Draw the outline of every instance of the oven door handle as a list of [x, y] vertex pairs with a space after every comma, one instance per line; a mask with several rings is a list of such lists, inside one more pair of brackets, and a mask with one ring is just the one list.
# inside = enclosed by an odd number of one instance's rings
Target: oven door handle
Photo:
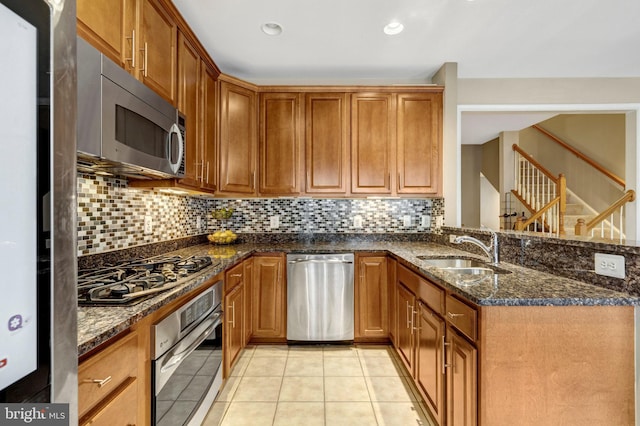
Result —
[[215, 330], [217, 320], [220, 315], [219, 313], [216, 315], [212, 316], [203, 322], [198, 328], [202, 328], [206, 324], [206, 329], [183, 351], [170, 357], [164, 365], [163, 364], [160, 371], [163, 373], [170, 369], [175, 365], [179, 363], [193, 352]]

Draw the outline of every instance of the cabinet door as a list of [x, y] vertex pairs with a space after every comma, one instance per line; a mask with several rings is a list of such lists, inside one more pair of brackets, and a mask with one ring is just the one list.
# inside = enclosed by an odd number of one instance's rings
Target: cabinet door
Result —
[[168, 14], [156, 0], [142, 0], [142, 19], [141, 28], [142, 36], [140, 49], [141, 71], [140, 79], [149, 87], [173, 104], [176, 104], [176, 61], [177, 25]]
[[423, 94], [399, 94], [397, 98], [397, 192], [401, 194], [407, 193], [440, 194], [442, 151], [441, 119], [442, 115], [442, 93], [425, 93]]
[[393, 94], [353, 94], [351, 105], [351, 140], [352, 162], [351, 192], [356, 193], [376, 193], [383, 194], [392, 192], [391, 177], [391, 167], [395, 160], [394, 155], [395, 139], [395, 102]]
[[253, 313], [253, 337], [267, 339], [274, 341], [286, 339], [286, 297], [284, 281], [284, 256], [258, 256], [253, 258], [253, 295], [252, 299]]
[[202, 174], [203, 154], [201, 148], [199, 126], [200, 117], [199, 104], [200, 74], [200, 57], [193, 45], [179, 32], [178, 49], [178, 77], [179, 81], [178, 92], [178, 108], [186, 117], [185, 148], [185, 175], [181, 183], [192, 186], [199, 187]]
[[227, 82], [221, 82], [221, 103], [219, 176], [218, 183], [220, 192], [250, 194], [254, 195], [256, 191], [255, 182], [255, 171], [257, 142], [256, 125], [256, 93], [252, 91]]
[[428, 406], [429, 410], [439, 425], [444, 426], [444, 384], [445, 380], [443, 358], [445, 322], [424, 304], [419, 303], [417, 318], [418, 323], [416, 361], [416, 373], [415, 377], [418, 388]]
[[253, 332], [252, 315], [253, 279], [253, 259], [244, 260], [243, 265], [244, 287], [244, 342], [243, 347], [250, 341]]
[[225, 346], [224, 353], [225, 376], [227, 378], [243, 346], [244, 339], [243, 324], [243, 317], [244, 287], [242, 283], [235, 287], [232, 291], [225, 296], [224, 331]]
[[397, 320], [398, 316], [397, 307], [397, 296], [395, 287], [396, 279], [396, 273], [397, 261], [392, 258], [388, 258], [387, 275], [387, 281], [389, 288], [389, 336], [393, 345], [396, 346], [397, 326], [398, 322]]
[[397, 344], [396, 346], [401, 359], [411, 374], [413, 374], [414, 354], [413, 321], [413, 311], [415, 303], [415, 296], [402, 285], [398, 283], [397, 288], [397, 306], [398, 330], [396, 338]]
[[447, 426], [475, 426], [477, 422], [477, 349], [451, 328], [446, 329], [448, 345], [447, 350], [447, 360], [449, 365], [447, 369]]
[[138, 396], [137, 387], [138, 383], [135, 379], [131, 379], [126, 382], [112, 395], [106, 399], [105, 404], [99, 409], [80, 419], [79, 424], [82, 426], [86, 425], [97, 426], [126, 425], [135, 425], [139, 423], [137, 415], [138, 407]]
[[134, 52], [136, 48], [136, 25], [137, 19], [136, 0], [77, 0], [77, 31], [79, 35], [115, 62], [130, 72], [134, 72], [134, 65], [139, 66], [134, 61], [138, 52]]
[[201, 79], [202, 83], [201, 120], [202, 149], [203, 155], [201, 187], [207, 189], [212, 190], [216, 190], [216, 174], [217, 156], [216, 143], [217, 121], [217, 87], [216, 80], [218, 75], [202, 61], [201, 64]]
[[387, 270], [387, 256], [368, 256], [357, 255], [357, 280], [355, 288], [355, 299], [356, 303], [355, 312], [355, 338], [387, 338], [389, 324]]
[[345, 194], [348, 189], [349, 165], [349, 107], [346, 94], [338, 93], [312, 93], [305, 96], [305, 153], [306, 157], [305, 166], [306, 179], [305, 192], [310, 194], [321, 193], [328, 193]]
[[298, 194], [300, 190], [300, 171], [301, 161], [300, 157], [301, 139], [300, 95], [295, 93], [262, 93], [260, 97], [260, 148], [259, 152], [260, 166], [259, 193], [264, 194]]

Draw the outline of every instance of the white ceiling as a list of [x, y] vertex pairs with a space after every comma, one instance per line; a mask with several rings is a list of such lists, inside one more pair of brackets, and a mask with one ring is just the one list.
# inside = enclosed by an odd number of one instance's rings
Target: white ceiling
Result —
[[[444, 62], [457, 62], [459, 78], [594, 77], [640, 77], [640, 0], [281, 0], [173, 0], [222, 72], [257, 84], [378, 84], [427, 83]], [[464, 113], [461, 122], [463, 143], [482, 143], [494, 138], [503, 130], [518, 130], [554, 115], [542, 113]], [[394, 20], [404, 23], [405, 30], [397, 36], [386, 36], [382, 26]], [[280, 36], [267, 36], [260, 29], [265, 22], [277, 22], [285, 29]]]

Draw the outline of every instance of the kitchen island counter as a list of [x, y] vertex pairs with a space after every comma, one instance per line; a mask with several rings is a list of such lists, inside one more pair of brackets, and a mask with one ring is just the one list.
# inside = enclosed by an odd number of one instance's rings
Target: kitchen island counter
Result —
[[377, 252], [392, 255], [405, 265], [452, 292], [480, 306], [512, 306], [631, 305], [640, 305], [640, 298], [638, 297], [508, 263], [500, 263], [500, 267], [511, 273], [490, 275], [471, 286], [456, 283], [455, 275], [426, 264], [419, 256], [453, 256], [472, 257], [485, 262], [484, 258], [445, 245], [423, 242], [401, 242], [362, 241], [358, 242], [334, 242], [274, 243], [263, 244], [255, 243], [236, 244], [227, 246], [216, 246], [208, 244], [197, 245], [172, 252], [183, 256], [208, 255], [220, 260], [220, 264], [207, 268], [180, 286], [133, 306], [121, 307], [78, 307], [78, 354], [82, 355], [159, 309], [168, 303], [208, 282], [229, 267], [255, 253], [264, 252], [311, 253]]

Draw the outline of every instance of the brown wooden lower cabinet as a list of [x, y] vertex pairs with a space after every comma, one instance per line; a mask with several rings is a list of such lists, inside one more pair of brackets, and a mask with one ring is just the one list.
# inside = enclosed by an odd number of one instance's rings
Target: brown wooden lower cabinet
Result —
[[415, 351], [412, 320], [413, 316], [413, 307], [415, 304], [415, 295], [404, 286], [399, 281], [396, 288], [396, 297], [397, 309], [396, 309], [398, 321], [396, 341], [396, 348], [401, 360], [409, 372], [413, 375], [414, 369], [414, 355]]
[[138, 398], [138, 353], [139, 347], [138, 336], [137, 332], [132, 332], [89, 358], [80, 364], [78, 370], [78, 411], [80, 424], [143, 424], [142, 419], [138, 418], [139, 409]]
[[355, 322], [355, 342], [378, 341], [387, 342], [389, 335], [389, 298], [387, 263], [387, 255], [371, 254], [356, 254], [355, 260], [356, 264], [354, 299], [355, 305]]
[[284, 254], [266, 254], [253, 256], [253, 267], [252, 316], [253, 322], [252, 341], [259, 342], [286, 342], [286, 307], [285, 260]]
[[439, 425], [444, 425], [445, 411], [445, 372], [444, 353], [445, 321], [430, 309], [423, 302], [418, 302], [418, 308], [416, 316], [417, 326], [416, 368], [415, 379], [418, 389], [433, 416]]
[[447, 391], [446, 404], [447, 409], [446, 422], [447, 426], [456, 426], [477, 425], [477, 349], [462, 336], [451, 327], [447, 327], [446, 334], [447, 345], [446, 350], [447, 365], [445, 366]]
[[227, 377], [238, 356], [245, 345], [244, 317], [245, 313], [245, 290], [244, 265], [241, 263], [225, 272], [225, 292], [223, 309], [224, 313], [223, 338], [223, 363], [224, 365], [223, 376]]

